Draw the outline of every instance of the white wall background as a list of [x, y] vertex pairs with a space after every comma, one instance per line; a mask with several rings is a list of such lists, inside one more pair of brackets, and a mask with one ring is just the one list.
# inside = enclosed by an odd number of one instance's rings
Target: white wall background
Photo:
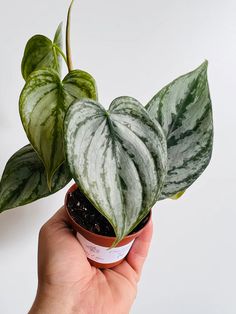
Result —
[[[72, 38], [72, 46], [75, 66], [92, 73], [97, 80], [101, 104], [108, 106], [116, 96], [127, 95], [135, 97], [145, 104], [158, 90], [178, 76], [195, 68], [205, 59], [209, 59], [209, 80], [214, 111], [215, 135], [214, 153], [210, 166], [198, 180], [179, 201], [162, 201], [153, 209], [153, 216], [155, 231], [150, 254], [144, 270], [136, 302], [131, 314], [236, 314], [236, 239], [235, 173], [236, 151], [235, 145], [236, 87], [236, 0], [177, 0], [121, 0], [117, 1], [101, 0], [81, 0], [76, 2], [73, 13]], [[20, 73], [20, 63], [26, 41], [34, 34], [41, 33], [52, 37], [58, 23], [66, 18], [66, 12], [69, 1], [44, 0], [38, 1], [25, 0], [1, 1], [0, 12], [0, 140], [1, 144], [0, 161], [0, 175], [10, 156], [27, 142], [18, 114], [18, 97], [24, 83]], [[0, 313], [7, 314], [26, 313], [34, 298], [37, 282], [36, 271], [37, 237], [40, 226], [52, 215], [63, 202], [64, 190], [51, 197], [23, 207], [0, 214]]]

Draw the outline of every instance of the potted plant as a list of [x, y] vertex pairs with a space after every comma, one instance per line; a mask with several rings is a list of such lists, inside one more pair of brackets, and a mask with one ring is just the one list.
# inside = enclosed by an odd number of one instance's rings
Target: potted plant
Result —
[[[70, 46], [70, 17], [72, 2], [68, 11], [66, 34], [66, 55], [63, 51], [62, 24], [58, 27], [53, 41], [42, 35], [33, 36], [26, 44], [21, 67], [25, 83], [19, 99], [19, 111], [23, 126], [30, 143], [15, 153], [6, 164], [0, 184], [0, 212], [26, 204], [54, 193], [64, 187], [73, 178], [76, 184], [69, 189], [65, 199], [65, 207], [79, 240], [83, 246], [92, 264], [101, 267], [112, 267], [121, 261], [127, 253], [134, 239], [145, 227], [150, 217], [150, 210], [157, 201], [169, 198], [177, 199], [201, 174], [209, 163], [212, 152], [213, 134], [212, 111], [207, 78], [207, 60], [195, 70], [176, 79], [157, 93], [145, 107], [132, 97], [124, 96], [116, 98], [107, 111], [98, 101], [96, 83], [93, 77], [85, 71], [73, 69]], [[61, 60], [66, 62], [68, 74], [61, 80]]]

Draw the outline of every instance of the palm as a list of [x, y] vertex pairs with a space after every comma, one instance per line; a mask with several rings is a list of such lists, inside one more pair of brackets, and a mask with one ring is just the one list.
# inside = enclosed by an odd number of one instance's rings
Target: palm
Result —
[[90, 265], [82, 248], [72, 232], [68, 227], [65, 218], [64, 211], [60, 210], [42, 229], [39, 244], [39, 252], [42, 252], [39, 256], [39, 276], [42, 282], [46, 283], [52, 287], [62, 287], [69, 290], [76, 300], [78, 307], [86, 308], [89, 313], [110, 313], [112, 308], [112, 313], [123, 313], [128, 313], [136, 294], [137, 284], [150, 241], [151, 233], [151, 226], [148, 234], [138, 241], [142, 241], [142, 245], [138, 242], [134, 244], [132, 249], [127, 258], [119, 265], [110, 269], [100, 270]]

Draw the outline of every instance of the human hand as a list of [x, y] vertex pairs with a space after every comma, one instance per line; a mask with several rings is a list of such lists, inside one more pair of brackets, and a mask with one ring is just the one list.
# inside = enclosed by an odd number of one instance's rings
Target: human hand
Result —
[[110, 269], [101, 270], [91, 266], [87, 259], [83, 249], [69, 226], [69, 222], [63, 206], [40, 230], [39, 238], [38, 259], [38, 289], [36, 298], [29, 314], [69, 314], [73, 313], [84, 314], [128, 314], [136, 296], [137, 288], [137, 284], [140, 278], [143, 265], [148, 253], [152, 235], [152, 222], [150, 221], [142, 234], [135, 240], [129, 253], [124, 261], [120, 264]]

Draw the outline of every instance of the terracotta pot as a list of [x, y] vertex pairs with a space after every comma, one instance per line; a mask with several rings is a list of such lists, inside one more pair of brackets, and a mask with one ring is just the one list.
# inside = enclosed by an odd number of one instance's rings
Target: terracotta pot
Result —
[[90, 264], [98, 268], [111, 268], [119, 264], [124, 260], [130, 249], [136, 237], [138, 237], [143, 231], [147, 225], [150, 220], [151, 216], [151, 211], [149, 215], [149, 218], [143, 228], [137, 232], [129, 235], [124, 238], [115, 248], [109, 249], [116, 238], [107, 236], [99, 235], [89, 231], [84, 228], [76, 222], [74, 220], [71, 216], [69, 211], [67, 205], [68, 194], [72, 192], [77, 189], [77, 185], [75, 183], [68, 191], [65, 198], [65, 208], [69, 218], [69, 220], [73, 228], [76, 232], [77, 239], [78, 239], [84, 249]]

